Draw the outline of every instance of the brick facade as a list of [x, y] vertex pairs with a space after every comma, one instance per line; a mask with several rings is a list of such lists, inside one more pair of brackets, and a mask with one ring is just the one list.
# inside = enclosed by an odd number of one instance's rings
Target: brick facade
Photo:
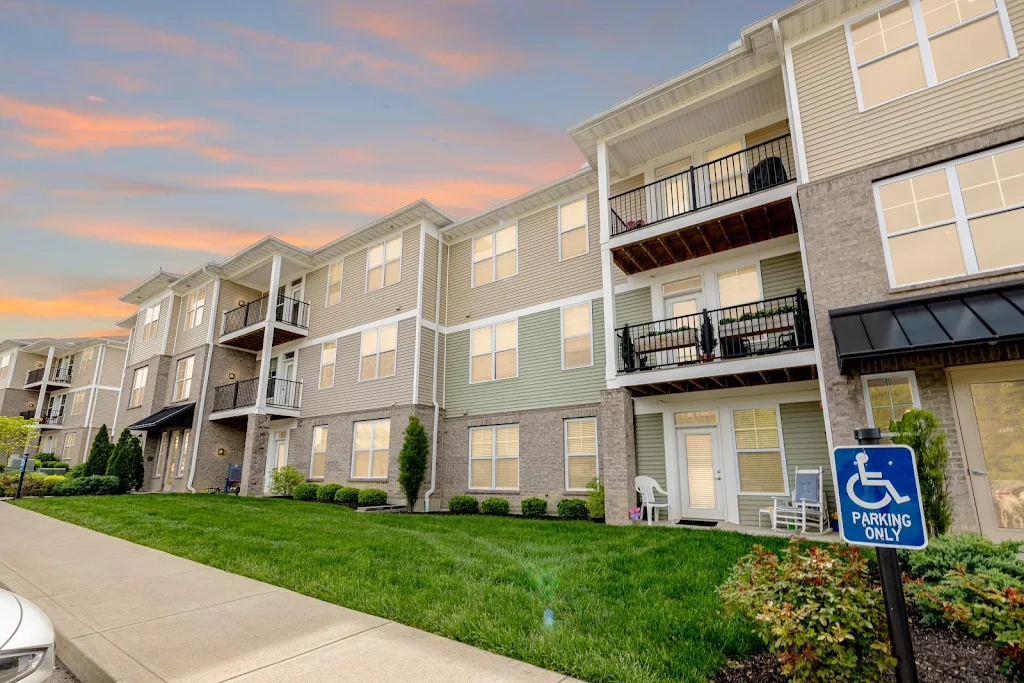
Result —
[[630, 524], [628, 510], [635, 505], [636, 497], [635, 480], [637, 473], [635, 427], [632, 396], [627, 389], [602, 390], [598, 428], [600, 446], [605, 454], [602, 475], [605, 486], [606, 521], [610, 524]]

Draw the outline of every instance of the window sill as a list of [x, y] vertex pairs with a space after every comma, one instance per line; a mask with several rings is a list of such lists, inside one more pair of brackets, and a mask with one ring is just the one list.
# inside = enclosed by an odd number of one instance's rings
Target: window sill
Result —
[[889, 289], [889, 294], [898, 294], [914, 292], [961, 283], [967, 283], [989, 278], [1015, 274], [1024, 273], [1024, 264], [1019, 265], [1003, 267], [1003, 268], [933, 280], [927, 282], [896, 286]]
[[520, 493], [519, 489], [511, 490], [513, 489], [475, 489], [471, 488], [466, 490], [466, 493], [471, 494], [495, 493], [496, 494], [501, 493], [505, 494], [516, 495]]
[[386, 477], [350, 477], [347, 481], [354, 482], [377, 482], [386, 483], [389, 479]]
[[324, 481], [324, 477], [310, 477], [305, 480], [308, 482], [317, 482]]

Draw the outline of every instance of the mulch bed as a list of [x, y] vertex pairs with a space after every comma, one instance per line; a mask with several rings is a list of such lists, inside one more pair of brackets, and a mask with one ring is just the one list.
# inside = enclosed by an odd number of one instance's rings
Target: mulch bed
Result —
[[[912, 638], [920, 683], [1005, 683], [1006, 678], [996, 670], [1001, 658], [993, 644], [952, 631], [928, 628], [912, 625]], [[780, 673], [777, 660], [769, 654], [760, 654], [737, 662], [731, 662], [713, 679], [713, 683], [786, 683], [787, 679]], [[891, 673], [887, 680], [895, 680]]]

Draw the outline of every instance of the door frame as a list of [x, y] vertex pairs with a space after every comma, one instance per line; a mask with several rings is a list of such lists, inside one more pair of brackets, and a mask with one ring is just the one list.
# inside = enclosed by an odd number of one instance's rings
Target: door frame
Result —
[[[701, 519], [725, 521], [727, 517], [726, 491], [724, 473], [724, 459], [721, 447], [720, 423], [715, 425], [675, 427], [675, 447], [678, 464], [677, 471], [680, 503], [678, 519]], [[685, 450], [680, 445], [687, 434], [707, 434], [711, 435], [712, 460], [715, 471], [715, 486], [716, 508], [712, 510], [693, 509], [689, 505], [689, 489]]]
[[[285, 436], [283, 441], [285, 449], [285, 465], [288, 465], [288, 458], [290, 447], [290, 438], [291, 430], [285, 427], [270, 429], [271, 438], [268, 441], [268, 445], [267, 454], [265, 460], [264, 493], [270, 493], [271, 473], [274, 468], [270, 467], [272, 462], [276, 463], [276, 449], [281, 442], [272, 435], [282, 431]], [[274, 456], [272, 460], [270, 446], [274, 445]]]

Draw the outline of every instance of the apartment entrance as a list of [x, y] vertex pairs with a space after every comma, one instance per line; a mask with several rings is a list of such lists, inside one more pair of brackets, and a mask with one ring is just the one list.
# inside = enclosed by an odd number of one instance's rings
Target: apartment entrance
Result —
[[296, 387], [295, 379], [296, 367], [296, 352], [289, 352], [279, 357], [272, 358], [270, 363], [269, 376], [268, 398], [271, 405], [283, 407], [291, 407], [296, 405], [295, 397]]
[[277, 319], [281, 322], [288, 324], [302, 325], [301, 315], [302, 313], [301, 309], [303, 293], [303, 279], [299, 278], [286, 285], [281, 285], [278, 292]]
[[982, 532], [989, 537], [1024, 540], [1024, 363], [1011, 363], [949, 370], [970, 478]]
[[264, 493], [270, 493], [271, 479], [271, 474], [273, 470], [287, 465], [288, 443], [288, 430], [275, 430], [271, 432], [268, 444], [265, 473], [264, 488]]
[[679, 460], [681, 511], [680, 517], [686, 519], [725, 520], [725, 496], [722, 472], [722, 457], [717, 422], [717, 410], [675, 413], [677, 453]]

